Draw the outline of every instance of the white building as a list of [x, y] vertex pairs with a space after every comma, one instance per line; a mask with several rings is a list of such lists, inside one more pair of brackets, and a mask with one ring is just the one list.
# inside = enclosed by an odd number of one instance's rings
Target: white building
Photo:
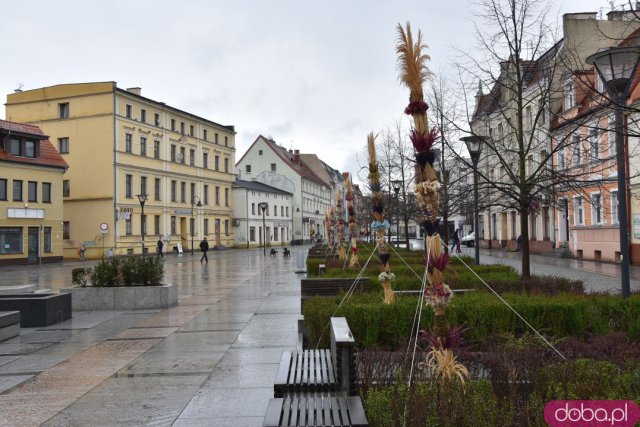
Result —
[[[233, 187], [233, 202], [235, 237], [235, 246], [240, 247], [262, 247], [265, 240], [267, 246], [281, 245], [285, 246], [290, 244], [292, 237], [292, 193], [281, 190], [256, 181], [236, 180]], [[262, 202], [267, 204], [267, 209], [263, 213], [260, 206]]]
[[312, 236], [326, 237], [324, 218], [331, 204], [332, 195], [330, 186], [326, 183], [311, 170], [300, 157], [299, 150], [287, 150], [272, 140], [260, 135], [249, 148], [236, 165], [236, 172], [239, 179], [247, 181], [254, 180], [292, 194], [291, 208], [292, 232], [291, 240], [292, 244], [310, 243]]

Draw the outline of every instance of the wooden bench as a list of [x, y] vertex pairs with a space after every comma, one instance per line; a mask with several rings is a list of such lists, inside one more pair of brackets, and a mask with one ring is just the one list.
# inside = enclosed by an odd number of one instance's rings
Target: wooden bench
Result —
[[315, 296], [335, 296], [340, 294], [340, 292], [347, 292], [355, 282], [355, 291], [362, 292], [367, 292], [371, 290], [371, 284], [368, 277], [363, 277], [361, 278], [315, 278], [301, 279], [301, 310], [306, 299]]
[[283, 352], [274, 385], [274, 397], [269, 403], [263, 426], [368, 426], [361, 398], [357, 396], [356, 381], [356, 369], [354, 352], [355, 342], [345, 318], [333, 317], [330, 324], [331, 349], [286, 351]]
[[355, 371], [354, 340], [345, 318], [331, 318], [331, 349], [283, 351], [274, 384], [274, 397], [279, 398], [300, 392], [316, 392], [342, 390], [348, 395], [355, 394]]
[[276, 398], [270, 400], [264, 420], [263, 426], [268, 427], [295, 426], [369, 426], [360, 397], [348, 397], [310, 397]]

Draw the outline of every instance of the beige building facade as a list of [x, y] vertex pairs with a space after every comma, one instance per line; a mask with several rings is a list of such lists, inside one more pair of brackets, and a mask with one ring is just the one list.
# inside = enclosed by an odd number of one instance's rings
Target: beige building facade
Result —
[[[235, 131], [233, 126], [225, 126], [142, 96], [140, 88], [120, 89], [115, 82], [64, 84], [11, 94], [7, 96], [6, 111], [7, 118], [41, 126], [70, 167], [63, 180], [64, 208], [64, 256], [73, 259], [81, 243], [87, 246], [87, 258], [98, 258], [111, 248], [115, 255], [137, 254], [156, 251], [158, 239], [164, 242], [164, 252], [176, 249], [188, 250], [193, 244], [196, 248], [203, 237], [208, 237], [211, 246], [230, 247], [234, 242], [232, 222], [232, 187], [234, 179], [235, 147]], [[146, 195], [144, 214], [138, 195]]]

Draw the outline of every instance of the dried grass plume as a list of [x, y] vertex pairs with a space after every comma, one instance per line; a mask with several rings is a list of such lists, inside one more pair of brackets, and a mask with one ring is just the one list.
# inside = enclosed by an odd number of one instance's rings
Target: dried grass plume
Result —
[[425, 63], [431, 58], [425, 52], [428, 46], [422, 42], [422, 34], [419, 30], [417, 40], [414, 41], [409, 22], [406, 23], [406, 31], [401, 24], [397, 24], [398, 38], [396, 46], [396, 51], [398, 55], [397, 62], [397, 66], [399, 73], [399, 80], [409, 88], [410, 92], [410, 102], [419, 101], [423, 101], [423, 82], [432, 75]]

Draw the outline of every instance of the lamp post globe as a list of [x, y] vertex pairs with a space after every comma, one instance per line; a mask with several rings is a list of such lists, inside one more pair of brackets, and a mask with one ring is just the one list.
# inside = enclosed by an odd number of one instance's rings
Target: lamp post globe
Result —
[[144, 209], [146, 202], [148, 198], [147, 194], [138, 194], [137, 197], [139, 201], [141, 208], [141, 237], [142, 251], [142, 255], [145, 256], [145, 243], [146, 223], [146, 218], [144, 213]]
[[478, 182], [478, 164], [484, 144], [484, 138], [474, 135], [463, 137], [461, 139], [466, 145], [471, 158], [474, 170], [474, 230], [474, 261], [476, 265], [480, 265], [479, 244], [479, 205]]
[[629, 258], [629, 240], [627, 202], [627, 162], [625, 146], [625, 131], [623, 117], [624, 110], [629, 93], [630, 86], [637, 69], [640, 56], [640, 47], [612, 47], [600, 50], [586, 59], [586, 63], [594, 66], [614, 106], [615, 140], [617, 167], [618, 199], [619, 231], [621, 267], [621, 293], [623, 298], [630, 297]]

